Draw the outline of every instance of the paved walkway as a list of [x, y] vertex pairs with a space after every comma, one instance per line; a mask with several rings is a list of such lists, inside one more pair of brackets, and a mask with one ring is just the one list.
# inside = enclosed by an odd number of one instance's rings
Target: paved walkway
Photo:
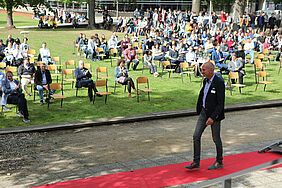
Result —
[[[19, 133], [17, 138], [12, 138], [7, 135], [0, 136], [1, 141], [5, 142], [5, 138], [11, 140], [15, 139], [22, 143], [18, 145], [12, 145], [6, 149], [13, 148], [10, 152], [16, 153], [18, 147], [24, 155], [15, 159], [12, 154], [9, 158], [2, 159], [7, 163], [11, 163], [8, 169], [0, 169], [0, 187], [22, 187], [33, 186], [81, 178], [91, 177], [101, 175], [169, 164], [190, 161], [192, 160], [192, 135], [197, 118], [197, 116], [191, 116], [178, 118], [156, 120], [122, 124], [117, 124], [72, 130], [58, 131], [43, 133]], [[269, 108], [230, 112], [226, 114], [226, 119], [222, 123], [222, 137], [224, 145], [224, 154], [227, 155], [256, 151], [265, 146], [281, 138], [282, 130], [277, 128], [281, 127], [282, 107]], [[277, 187], [281, 181], [281, 168], [264, 171], [259, 171], [245, 175], [234, 180], [235, 187], [263, 187], [266, 182], [268, 187]], [[207, 129], [203, 136], [202, 143], [203, 147], [202, 158], [210, 158], [215, 156], [214, 145], [211, 140], [211, 134], [210, 129]], [[11, 164], [20, 159], [21, 163], [14, 170]], [[183, 185], [176, 187], [188, 187], [195, 184]], [[32, 144], [22, 147], [28, 140]]]

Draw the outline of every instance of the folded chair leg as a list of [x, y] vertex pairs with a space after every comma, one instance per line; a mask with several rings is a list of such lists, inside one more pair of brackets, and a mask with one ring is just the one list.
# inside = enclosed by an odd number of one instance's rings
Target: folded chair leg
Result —
[[264, 91], [266, 91], [266, 83], [264, 86]]
[[148, 92], [148, 99], [150, 102], [150, 92]]
[[105, 97], [105, 104], [107, 104], [107, 94]]
[[94, 93], [93, 104], [95, 103], [96, 95]]
[[192, 82], [191, 79], [191, 74], [189, 74], [190, 82], [191, 83]]
[[183, 74], [181, 74], [182, 84], [183, 82]]
[[230, 93], [232, 97], [232, 89], [230, 84]]
[[48, 111], [49, 109], [50, 101], [49, 103], [48, 101]]
[[63, 104], [63, 99], [61, 99], [61, 109]]
[[241, 87], [239, 87], [239, 91], [241, 95]]
[[258, 82], [255, 89], [256, 92], [258, 86]]

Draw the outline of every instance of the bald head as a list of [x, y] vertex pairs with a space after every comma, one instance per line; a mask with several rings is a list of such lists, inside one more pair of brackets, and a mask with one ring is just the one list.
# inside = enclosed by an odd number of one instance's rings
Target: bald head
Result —
[[79, 62], [79, 68], [82, 69], [83, 69], [84, 65], [84, 63], [81, 59]]
[[215, 67], [213, 63], [209, 61], [209, 62], [204, 63], [202, 66], [202, 73], [204, 76], [205, 77], [209, 79], [209, 80], [213, 77], [214, 73], [214, 71]]

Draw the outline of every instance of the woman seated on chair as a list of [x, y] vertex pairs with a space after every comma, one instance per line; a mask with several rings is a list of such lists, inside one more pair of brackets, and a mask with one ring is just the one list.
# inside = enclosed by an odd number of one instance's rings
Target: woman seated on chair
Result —
[[137, 90], [136, 89], [133, 81], [132, 78], [128, 77], [128, 68], [127, 70], [124, 66], [125, 61], [121, 59], [117, 61], [117, 67], [115, 69], [115, 81], [116, 81], [121, 84], [123, 85], [127, 85], [128, 93], [128, 97], [131, 97], [131, 88], [133, 89], [135, 94], [137, 94]]
[[147, 50], [144, 56], [144, 65], [150, 68], [151, 72], [152, 75], [153, 73], [155, 78], [156, 77], [159, 75], [157, 71], [157, 67], [155, 63], [153, 61], [152, 52], [149, 50]]

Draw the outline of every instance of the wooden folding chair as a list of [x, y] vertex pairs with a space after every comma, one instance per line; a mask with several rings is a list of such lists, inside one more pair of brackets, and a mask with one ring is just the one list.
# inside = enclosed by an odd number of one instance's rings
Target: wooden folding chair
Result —
[[[148, 99], [150, 102], [150, 92], [152, 92], [151, 88], [150, 90], [149, 88], [149, 84], [148, 77], [138, 77], [137, 80], [137, 91], [147, 92], [148, 94]], [[140, 84], [147, 84], [147, 88], [145, 85], [145, 88], [141, 88], [141, 89], [139, 88]], [[139, 102], [139, 98], [140, 92], [137, 96], [137, 102]]]
[[6, 69], [6, 63], [4, 62], [0, 62], [0, 68], [1, 70]]
[[139, 60], [139, 57], [143, 63], [144, 58], [143, 54], [143, 50], [142, 49], [138, 49], [137, 51], [136, 49], [136, 53]]
[[77, 69], [76, 68], [76, 65], [74, 60], [68, 60], [65, 62], [66, 68], [66, 69], [71, 69], [68, 67], [69, 66], [73, 66], [73, 68], [70, 68], [73, 70]]
[[137, 43], [132, 43], [132, 48], [138, 48], [139, 46], [139, 44]]
[[[186, 62], [181, 63], [180, 65], [183, 70], [182, 74], [181, 73], [182, 82], [183, 84], [183, 74], [187, 74], [187, 78], [189, 74], [190, 81], [191, 83], [191, 75], [195, 74], [194, 73], [194, 72], [189, 70], [189, 68], [193, 68], [193, 66], [188, 66], [190, 65]], [[184, 71], [185, 68], [187, 70]]]
[[[108, 92], [107, 81], [108, 80], [96, 80], [95, 85], [97, 87], [101, 87], [105, 86], [105, 91], [101, 92], [96, 92], [96, 94], [101, 94], [99, 95], [105, 96], [105, 104], [107, 104], [107, 97], [113, 93]], [[96, 95], [94, 95], [93, 105], [95, 102]]]
[[[51, 73], [51, 77], [54, 76], [52, 77], [57, 77], [57, 82], [58, 84], [58, 79], [61, 74], [55, 73], [55, 69], [56, 71], [57, 69], [57, 65], [48, 65], [47, 68], [50, 72]], [[52, 73], [53, 71], [54, 73]]]
[[255, 83], [257, 83], [257, 75], [259, 71], [264, 71], [265, 68], [264, 68], [263, 64], [260, 59], [255, 59], [254, 62], [254, 69], [255, 79]]
[[[64, 82], [71, 82], [72, 86], [73, 89], [74, 82], [77, 80], [74, 78], [74, 73], [73, 69], [63, 69], [62, 72], [62, 77]], [[67, 78], [68, 75], [71, 75], [71, 78]], [[64, 76], [65, 74], [65, 78], [63, 78]]]
[[60, 57], [51, 57], [51, 61], [55, 62], [58, 69], [59, 67], [61, 71], [61, 68], [62, 70], [63, 64], [62, 66]]
[[34, 56], [35, 58], [36, 54], [35, 56], [36, 53], [36, 50], [34, 49], [29, 49], [27, 52], [27, 54], [29, 57]]
[[239, 76], [238, 72], [231, 72], [230, 71], [228, 80], [230, 87], [230, 93], [232, 96], [232, 86], [240, 88], [239, 89], [240, 95], [241, 93], [241, 88], [244, 87], [246, 86], [242, 84], [234, 83], [236, 84], [232, 84], [232, 78], [233, 80], [234, 78], [235, 82], [238, 82], [239, 78]]
[[[272, 84], [272, 82], [267, 81], [267, 75], [266, 71], [262, 71], [258, 72], [258, 80], [255, 90], [256, 91], [259, 84], [264, 84], [264, 92], [266, 90], [266, 86], [269, 84]], [[259, 77], [260, 78], [266, 79], [262, 81], [259, 81]]]
[[[108, 74], [107, 67], [97, 67], [96, 71], [97, 77], [97, 79], [106, 79], [107, 80], [111, 78], [108, 76]], [[101, 75], [102, 73], [102, 76], [99, 76], [99, 73]], [[106, 76], [103, 76], [104, 75]]]
[[100, 54], [97, 55], [99, 58], [100, 56], [102, 61], [106, 55], [104, 53], [104, 49], [100, 47], [97, 47], [96, 52]]
[[[117, 49], [111, 49], [110, 52], [111, 58], [110, 56], [111, 60], [111, 68], [112, 66], [113, 59], [114, 59], [118, 60], [119, 58]], [[116, 56], [113, 55], [116, 54]]]
[[[163, 76], [163, 72], [166, 71], [169, 73], [169, 79], [170, 77], [171, 72], [172, 72], [176, 69], [172, 69], [171, 66], [171, 65], [170, 61], [163, 61], [162, 63], [162, 67], [161, 80]], [[169, 66], [169, 68], [166, 67]]]
[[[57, 94], [59, 95], [50, 95], [50, 97], [56, 100], [57, 99], [61, 99], [61, 109], [63, 104], [63, 99], [65, 99], [68, 97], [64, 96], [63, 91], [63, 85], [60, 83], [51, 83], [50, 86], [50, 90], [61, 90], [62, 94], [61, 95]], [[49, 109], [50, 101], [48, 104], [48, 111]]]
[[87, 68], [91, 73], [92, 71], [92, 67], [90, 63], [84, 63], [84, 67]]

